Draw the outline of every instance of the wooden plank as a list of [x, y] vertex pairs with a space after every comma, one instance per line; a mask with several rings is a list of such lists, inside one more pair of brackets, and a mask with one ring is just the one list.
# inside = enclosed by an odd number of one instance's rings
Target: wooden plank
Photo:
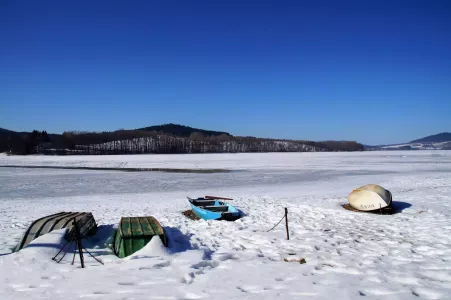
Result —
[[84, 214], [78, 212], [73, 215], [74, 216], [64, 218], [63, 221], [64, 221], [62, 227], [60, 228], [69, 228], [69, 230], [71, 230], [73, 226], [73, 219], [80, 215]]
[[50, 219], [48, 220], [47, 220], [40, 230], [38, 234], [34, 237], [36, 238], [45, 234], [51, 231], [56, 222], [58, 222], [62, 217], [63, 219], [71, 215], [73, 214], [69, 212], [66, 213]]
[[234, 200], [231, 198], [220, 197], [214, 196], [206, 196], [203, 198], [208, 199], [213, 199], [228, 200]]
[[[96, 228], [97, 230], [97, 225], [93, 216], [92, 213], [81, 213], [76, 215], [71, 218], [68, 216], [68, 220], [73, 222], [74, 217], [75, 218], [80, 231], [80, 234], [82, 238], [83, 238], [92, 233], [95, 233]], [[70, 226], [68, 231], [65, 237], [67, 241], [68, 240], [74, 237], [75, 232], [75, 228], [71, 222], [69, 222], [68, 226]]]
[[142, 228], [142, 230], [145, 234], [145, 236], [150, 236], [150, 237], [156, 234], [150, 223], [147, 218], [148, 217], [140, 217], [140, 221]]
[[129, 238], [123, 238], [122, 241], [124, 245], [124, 255], [127, 256], [133, 253], [134, 253], [133, 248], [133, 243], [132, 245], [133, 239]]
[[154, 230], [155, 234], [159, 236], [162, 241], [162, 243], [166, 246], [168, 245], [168, 241], [164, 231], [158, 220], [151, 216], [152, 217], [147, 217], [149, 222]]
[[64, 228], [66, 226], [66, 222], [69, 217], [70, 220], [70, 218], [75, 216], [79, 213], [77, 212], [73, 212], [68, 215], [64, 216], [55, 222], [51, 229], [51, 230], [55, 230]]
[[160, 235], [163, 234], [163, 231], [161, 226], [157, 220], [153, 217], [147, 217], [147, 220], [152, 227], [156, 235]]
[[43, 226], [45, 226], [49, 220], [56, 218], [61, 215], [66, 214], [66, 212], [61, 212], [59, 213], [41, 218], [32, 223], [29, 228], [26, 232], [22, 241], [19, 245], [18, 251], [27, 245], [33, 240], [37, 237], [38, 237], [41, 231]]
[[122, 238], [119, 230], [115, 230], [114, 243], [114, 251], [117, 256], [120, 256], [121, 244]]
[[132, 217], [131, 219], [130, 217], [130, 221], [131, 227], [132, 237], [139, 237], [143, 236], [143, 230], [142, 230], [140, 222], [139, 217]]
[[130, 222], [130, 217], [123, 217], [122, 219], [121, 217], [120, 225], [121, 235], [123, 238], [127, 237], [131, 237], [132, 235], [131, 227]]
[[121, 237], [119, 245], [119, 254], [118, 256], [122, 258], [125, 257], [126, 257], [124, 243], [124, 241]]

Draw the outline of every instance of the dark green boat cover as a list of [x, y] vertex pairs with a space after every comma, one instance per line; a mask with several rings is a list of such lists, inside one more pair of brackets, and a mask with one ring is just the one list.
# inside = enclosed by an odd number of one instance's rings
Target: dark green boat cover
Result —
[[74, 219], [77, 222], [80, 232], [82, 238], [96, 233], [97, 225], [91, 212], [61, 212], [51, 215], [45, 216], [32, 222], [23, 235], [15, 250], [18, 251], [27, 246], [30, 242], [39, 237], [52, 231], [64, 228], [68, 228], [68, 232], [65, 237], [72, 236], [72, 232], [74, 231], [73, 223]]
[[154, 236], [159, 236], [163, 244], [167, 247], [167, 239], [163, 229], [158, 221], [153, 216], [145, 216], [143, 217], [122, 217], [120, 221], [118, 230], [115, 233], [113, 248], [115, 253], [118, 257], [123, 258], [128, 256], [143, 248]]

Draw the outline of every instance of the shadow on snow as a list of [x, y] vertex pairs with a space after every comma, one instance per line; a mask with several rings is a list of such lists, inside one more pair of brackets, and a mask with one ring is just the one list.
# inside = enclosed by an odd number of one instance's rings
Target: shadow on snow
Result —
[[392, 206], [395, 213], [399, 213], [403, 211], [403, 210], [411, 207], [412, 205], [410, 203], [399, 201], [392, 201]]

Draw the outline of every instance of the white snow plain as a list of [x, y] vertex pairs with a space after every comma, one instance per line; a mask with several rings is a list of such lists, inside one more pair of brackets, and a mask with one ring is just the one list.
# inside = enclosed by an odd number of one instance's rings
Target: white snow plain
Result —
[[[0, 155], [0, 165], [9, 165], [172, 168], [226, 168], [237, 172], [210, 174], [0, 168], [0, 299], [303, 299], [409, 299], [451, 299], [451, 151], [396, 151], [390, 152], [227, 154], [194, 155], [78, 156], [61, 157]], [[101, 265], [85, 254], [86, 268], [82, 270], [77, 257], [75, 265], [71, 265], [72, 254], [68, 253], [60, 265], [51, 259], [57, 252], [63, 241], [64, 230], [55, 231], [39, 238], [19, 252], [11, 253], [27, 226], [35, 219], [61, 211], [91, 211], [99, 226], [97, 235], [84, 241], [86, 248], [105, 263]], [[111, 234], [121, 216], [154, 215], [168, 233], [169, 247], [165, 248], [157, 238], [131, 257], [119, 259], [110, 250]], [[229, 197], [246, 215], [235, 222], [215, 221], [191, 221], [180, 213], [188, 207], [186, 196], [198, 197], [209, 194]], [[380, 184], [392, 192], [397, 215], [385, 216], [347, 211], [340, 206], [347, 202], [347, 196], [354, 188], [369, 183]], [[283, 223], [270, 232], [266, 232], [283, 217], [284, 207], [289, 210], [290, 240], [286, 240]], [[304, 265], [298, 262], [302, 257], [307, 261]]]

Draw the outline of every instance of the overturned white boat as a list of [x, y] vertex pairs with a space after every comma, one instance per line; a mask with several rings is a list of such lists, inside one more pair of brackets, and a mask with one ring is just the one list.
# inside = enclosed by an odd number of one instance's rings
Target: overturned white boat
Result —
[[350, 205], [354, 208], [358, 210], [365, 211], [371, 211], [391, 207], [392, 201], [392, 197], [391, 192], [378, 185], [372, 184], [368, 184], [352, 191], [349, 195], [348, 200]]

